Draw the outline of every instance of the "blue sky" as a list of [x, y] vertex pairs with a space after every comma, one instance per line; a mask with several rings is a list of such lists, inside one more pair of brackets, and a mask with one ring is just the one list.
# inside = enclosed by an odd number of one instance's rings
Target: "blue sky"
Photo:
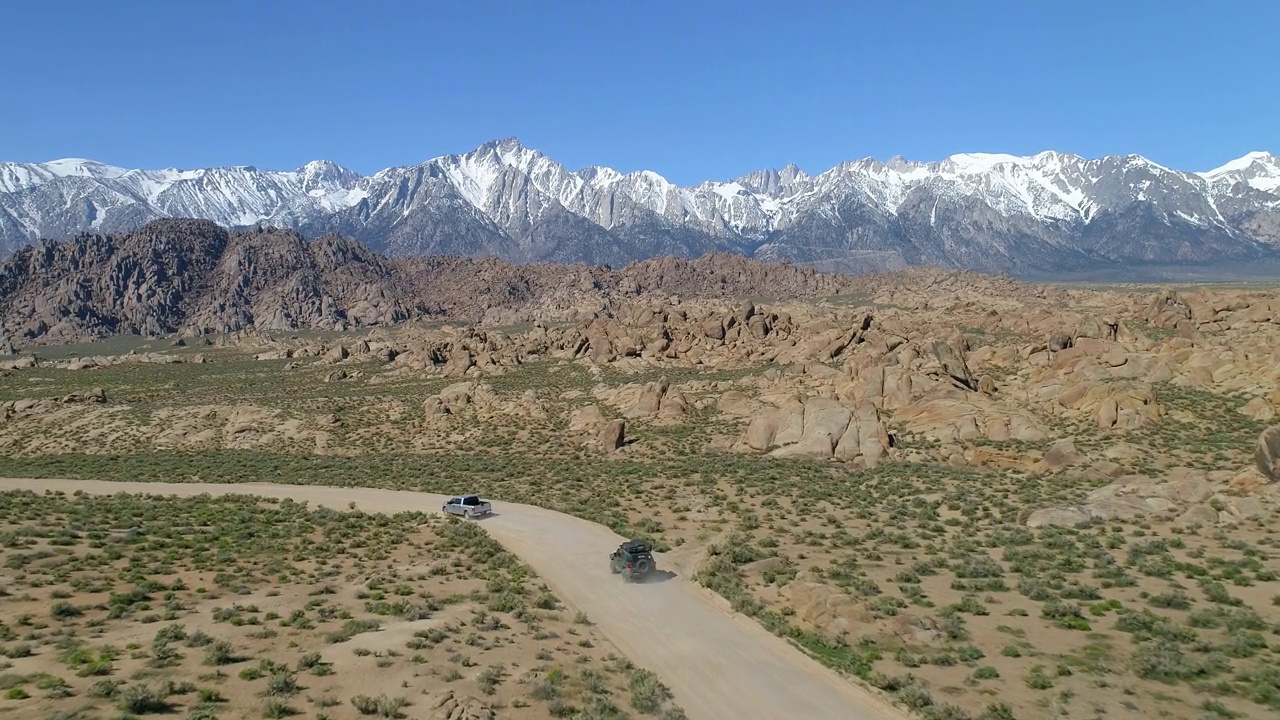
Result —
[[242, 164], [285, 170], [322, 157], [364, 173], [470, 149], [490, 139], [514, 136], [574, 169], [595, 163], [623, 170], [651, 169], [685, 185], [793, 162], [812, 173], [861, 157], [936, 160], [956, 152], [1032, 153], [1049, 148], [1089, 156], [1133, 152], [1178, 169], [1205, 170], [1252, 150], [1280, 151], [1280, 95], [1273, 35], [1280, 22], [1280, 4], [1264, 2], [911, 2], [599, 2], [264, 0], [64, 1], [11, 3], [5, 11], [5, 69], [0, 78], [0, 159], [31, 162], [78, 156], [129, 167], [189, 167]]

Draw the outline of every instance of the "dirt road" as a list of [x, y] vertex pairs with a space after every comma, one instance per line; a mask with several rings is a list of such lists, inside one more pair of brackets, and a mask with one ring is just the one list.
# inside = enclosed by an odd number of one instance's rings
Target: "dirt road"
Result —
[[[630, 660], [657, 673], [692, 720], [880, 720], [905, 720], [908, 716], [816, 662], [750, 619], [723, 610], [686, 577], [660, 577], [643, 584], [626, 584], [608, 570], [607, 554], [624, 539], [601, 525], [529, 505], [495, 502], [495, 515], [478, 521], [493, 537], [529, 564], [570, 607], [585, 612], [602, 633]], [[435, 494], [355, 488], [262, 484], [134, 483], [64, 480], [0, 479], [0, 490], [24, 489], [103, 494], [123, 492], [192, 495], [249, 494], [306, 501], [313, 505], [345, 510], [351, 501], [366, 512], [437, 511], [446, 498]]]

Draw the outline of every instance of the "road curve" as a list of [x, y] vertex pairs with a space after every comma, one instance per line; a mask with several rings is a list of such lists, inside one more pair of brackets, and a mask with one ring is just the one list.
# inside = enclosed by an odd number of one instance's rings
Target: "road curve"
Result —
[[[608, 571], [607, 555], [623, 539], [602, 525], [534, 506], [495, 501], [495, 515], [478, 521], [498, 541], [532, 567], [571, 608], [585, 612], [603, 635], [633, 662], [658, 674], [691, 720], [881, 720], [906, 720], [909, 716], [825, 667], [751, 619], [720, 608], [700, 587], [679, 576], [628, 585]], [[261, 483], [168, 483], [0, 478], [0, 490], [81, 491], [92, 494], [149, 493], [180, 496], [242, 494], [307, 501], [311, 505], [343, 510], [353, 501], [358, 509], [371, 512], [438, 511], [446, 496], [406, 491]]]

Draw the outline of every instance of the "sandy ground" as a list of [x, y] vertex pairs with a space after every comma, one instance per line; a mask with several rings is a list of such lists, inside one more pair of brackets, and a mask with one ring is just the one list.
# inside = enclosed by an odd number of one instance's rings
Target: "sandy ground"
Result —
[[[530, 565], [572, 608], [585, 612], [603, 635], [633, 662], [656, 673], [672, 691], [675, 700], [693, 720], [773, 720], [790, 716], [810, 720], [860, 720], [908, 718], [906, 714], [826, 668], [748, 618], [734, 614], [685, 577], [662, 572], [646, 583], [627, 584], [609, 572], [607, 554], [623, 539], [603, 526], [529, 505], [495, 502], [495, 514], [479, 521], [492, 536]], [[138, 483], [34, 479], [0, 479], [0, 490], [48, 490], [102, 494], [122, 492], [171, 494], [181, 496], [238, 493], [306, 501], [312, 505], [344, 510], [352, 501], [363, 511], [388, 512], [419, 510], [437, 512], [447, 497], [433, 494], [371, 489], [266, 484]], [[657, 557], [660, 570], [665, 567], [661, 554]]]

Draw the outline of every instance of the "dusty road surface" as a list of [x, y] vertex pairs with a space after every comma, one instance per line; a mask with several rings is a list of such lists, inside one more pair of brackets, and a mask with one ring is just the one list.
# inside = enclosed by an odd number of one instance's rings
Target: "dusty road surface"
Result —
[[[571, 608], [585, 612], [607, 638], [633, 663], [657, 673], [692, 720], [905, 720], [909, 716], [814, 661], [750, 619], [723, 610], [687, 578], [665, 576], [630, 585], [609, 572], [607, 555], [622, 539], [606, 527], [538, 507], [495, 501], [495, 515], [478, 521], [497, 540], [531, 566]], [[345, 510], [350, 502], [368, 512], [438, 511], [446, 496], [403, 491], [274, 484], [139, 483], [40, 479], [0, 479], [0, 490], [26, 489], [107, 494], [122, 492], [191, 495], [248, 494], [305, 501], [312, 505]]]

